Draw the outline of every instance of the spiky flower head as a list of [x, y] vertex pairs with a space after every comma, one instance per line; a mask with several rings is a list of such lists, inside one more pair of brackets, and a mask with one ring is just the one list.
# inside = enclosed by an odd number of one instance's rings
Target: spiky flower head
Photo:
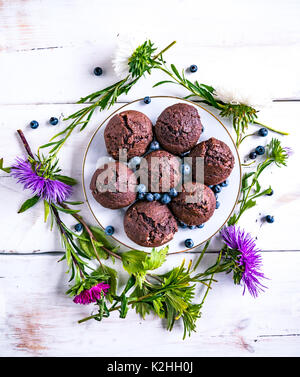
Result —
[[11, 168], [11, 176], [17, 179], [18, 183], [23, 184], [24, 189], [28, 189], [32, 191], [33, 194], [38, 196], [44, 199], [49, 202], [59, 203], [64, 201], [70, 196], [72, 192], [72, 187], [58, 180], [52, 179], [48, 175], [42, 163], [32, 163], [28, 161], [28, 159], [17, 158], [15, 164]]
[[281, 143], [278, 139], [274, 138], [273, 138], [267, 146], [267, 155], [270, 160], [271, 161], [275, 162], [277, 166], [285, 166], [287, 165], [287, 161], [290, 156], [292, 152], [291, 148], [287, 147], [282, 147]]
[[261, 282], [261, 280], [266, 278], [261, 271], [262, 266], [261, 251], [256, 246], [255, 242], [251, 235], [238, 227], [234, 225], [223, 228], [221, 235], [225, 243], [229, 248], [226, 257], [229, 260], [233, 262], [232, 266], [234, 282], [237, 284], [243, 283], [244, 287], [243, 294], [245, 293], [246, 287], [253, 297], [257, 297], [260, 291], [264, 291], [265, 286]]
[[153, 43], [147, 38], [143, 41], [131, 38], [122, 38], [119, 43], [113, 58], [112, 63], [114, 70], [118, 77], [124, 79], [129, 73], [133, 78], [142, 76], [146, 72], [150, 73], [150, 71], [153, 67], [159, 63], [153, 59], [153, 55], [156, 50]]
[[110, 287], [110, 285], [106, 283], [102, 282], [95, 285], [88, 289], [86, 289], [81, 292], [77, 295], [75, 297], [73, 301], [77, 304], [87, 305], [93, 302], [97, 302], [97, 301], [102, 299], [107, 293]]

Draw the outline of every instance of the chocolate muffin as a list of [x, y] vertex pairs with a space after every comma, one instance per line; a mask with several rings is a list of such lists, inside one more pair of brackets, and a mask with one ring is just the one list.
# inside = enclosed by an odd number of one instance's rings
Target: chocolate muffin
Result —
[[153, 138], [152, 124], [150, 119], [144, 114], [140, 112], [132, 110], [128, 110], [115, 115], [111, 118], [106, 127], [104, 133], [105, 142], [108, 153], [115, 159], [119, 160], [119, 150], [121, 149], [126, 150], [128, 159], [129, 159], [135, 156], [142, 156], [146, 151]]
[[143, 183], [148, 187], [148, 191], [155, 192], [168, 192], [171, 188], [176, 187], [179, 183], [181, 179], [181, 160], [177, 157], [166, 151], [161, 150], [157, 150], [150, 153], [142, 160], [139, 171], [140, 175], [141, 183]]
[[137, 195], [136, 190], [137, 180], [135, 174], [124, 164], [117, 161], [113, 161], [96, 170], [91, 180], [90, 187], [92, 194], [96, 201], [106, 208], [117, 209], [125, 207], [131, 204], [135, 201]]
[[138, 201], [131, 206], [126, 212], [124, 219], [124, 228], [127, 235], [130, 239], [141, 246], [150, 247], [157, 247], [169, 242], [177, 231], [177, 222], [167, 206], [156, 201], [154, 202]]
[[226, 180], [231, 173], [235, 162], [234, 157], [228, 145], [221, 141], [213, 137], [196, 145], [192, 150], [189, 155], [189, 157], [194, 157], [192, 162], [193, 176], [193, 180], [196, 180], [196, 157], [204, 158], [204, 183], [207, 185], [215, 185], [220, 183]]
[[178, 196], [174, 198], [170, 204], [171, 210], [176, 218], [188, 225], [200, 225], [208, 220], [213, 214], [216, 207], [216, 201], [215, 196], [212, 190], [208, 187], [200, 183], [189, 182], [184, 185], [182, 192], [178, 194]]
[[196, 108], [190, 105], [183, 103], [178, 103], [166, 108], [160, 115], [156, 123], [155, 130], [156, 137], [162, 147], [171, 153], [179, 155], [190, 150], [197, 143], [202, 131], [202, 126], [198, 112]]

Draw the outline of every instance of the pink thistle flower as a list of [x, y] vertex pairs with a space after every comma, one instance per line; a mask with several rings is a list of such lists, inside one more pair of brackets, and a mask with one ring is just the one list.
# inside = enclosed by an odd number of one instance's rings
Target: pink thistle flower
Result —
[[106, 295], [110, 287], [110, 285], [103, 282], [100, 283], [90, 288], [83, 291], [73, 299], [74, 303], [86, 305], [101, 299], [102, 297], [102, 292], [104, 296]]
[[17, 158], [16, 163], [12, 167], [11, 177], [12, 176], [17, 179], [19, 183], [23, 184], [24, 189], [30, 189], [34, 195], [36, 195], [50, 202], [61, 202], [67, 199], [71, 195], [72, 191], [71, 186], [57, 180], [54, 180], [50, 178], [45, 178], [41, 175], [38, 174], [40, 165], [33, 169], [29, 161], [26, 159]]

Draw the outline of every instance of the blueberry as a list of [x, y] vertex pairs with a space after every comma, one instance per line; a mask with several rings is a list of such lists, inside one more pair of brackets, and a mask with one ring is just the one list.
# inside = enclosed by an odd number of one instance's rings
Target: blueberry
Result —
[[216, 193], [214, 193], [216, 200], [218, 199], [218, 194]]
[[202, 127], [202, 132], [203, 134], [205, 129], [203, 125]]
[[39, 127], [39, 123], [35, 120], [32, 120], [30, 123], [30, 127], [33, 129], [35, 129]]
[[259, 155], [263, 155], [265, 152], [265, 148], [262, 146], [257, 146], [255, 150], [256, 154]]
[[228, 180], [223, 181], [225, 182], [220, 183], [220, 186], [223, 187], [227, 187], [229, 183]]
[[183, 157], [187, 156], [190, 152], [188, 151], [183, 153], [179, 156]]
[[152, 202], [154, 199], [154, 197], [152, 193], [147, 193], [146, 196], [146, 200], [150, 202]]
[[185, 175], [189, 175], [191, 173], [191, 169], [190, 165], [185, 163], [186, 164], [182, 164], [182, 174]]
[[137, 187], [137, 192], [140, 193], [146, 193], [146, 186], [143, 184], [139, 184]]
[[186, 239], [185, 242], [185, 246], [188, 248], [192, 248], [194, 245], [194, 243], [192, 239]]
[[272, 196], [274, 193], [273, 189], [271, 189], [270, 193], [266, 194], [268, 196]]
[[77, 223], [74, 228], [75, 228], [75, 231], [78, 232], [82, 231], [83, 227], [84, 226], [80, 223]]
[[261, 128], [260, 130], [259, 128], [258, 134], [259, 136], [266, 137], [268, 134], [268, 130], [265, 128]]
[[189, 226], [187, 227], [192, 230], [196, 229], [196, 226], [194, 225]]
[[150, 104], [151, 102], [151, 98], [148, 96], [147, 95], [144, 99], [144, 103], [146, 104]]
[[201, 228], [200, 229], [204, 227], [204, 224], [199, 224], [201, 225], [197, 225], [197, 228]]
[[112, 226], [107, 226], [105, 229], [105, 234], [110, 236], [114, 234], [114, 227]]
[[146, 194], [142, 192], [140, 193], [138, 193], [138, 199], [140, 200], [144, 199]]
[[222, 189], [220, 185], [214, 185], [212, 189], [214, 193], [220, 193]]
[[249, 158], [251, 159], [255, 159], [257, 156], [258, 155], [254, 152], [252, 152], [249, 154]]
[[265, 218], [268, 223], [273, 223], [274, 221], [274, 217], [270, 215], [267, 215]]
[[175, 188], [171, 188], [169, 194], [171, 197], [176, 197], [178, 194], [177, 190]]
[[216, 208], [217, 210], [220, 206], [220, 202], [218, 201], [216, 201]]
[[153, 196], [154, 196], [154, 200], [158, 200], [157, 201], [161, 199], [161, 194], [159, 193], [154, 193]]
[[187, 224], [186, 224], [181, 221], [178, 222], [178, 223], [180, 227], [184, 229], [187, 228]]
[[101, 76], [103, 72], [102, 68], [100, 67], [95, 67], [94, 70], [94, 74], [97, 76]]
[[191, 70], [189, 71], [193, 73], [196, 72], [198, 69], [197, 65], [191, 65], [189, 69]]
[[49, 121], [50, 124], [53, 125], [57, 125], [59, 121], [58, 120], [56, 117], [51, 117]]
[[211, 189], [213, 188], [213, 185], [211, 185], [207, 186]]
[[154, 151], [159, 149], [160, 147], [159, 143], [157, 141], [153, 141], [152, 143], [151, 141], [150, 148], [149, 146], [150, 151]]
[[137, 165], [140, 165], [141, 161], [141, 158], [137, 156], [135, 157], [134, 157], [130, 160], [128, 165], [129, 165], [130, 168], [136, 168]]
[[171, 197], [167, 194], [163, 194], [163, 195], [161, 199], [161, 203], [163, 204], [167, 204], [171, 202]]

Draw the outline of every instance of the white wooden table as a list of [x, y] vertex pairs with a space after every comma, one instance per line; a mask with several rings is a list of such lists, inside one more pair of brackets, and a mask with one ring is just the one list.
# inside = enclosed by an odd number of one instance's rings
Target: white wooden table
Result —
[[[24, 214], [15, 213], [27, 196], [12, 179], [0, 172], [0, 356], [276, 356], [295, 356], [300, 354], [300, 262], [299, 227], [300, 194], [299, 171], [300, 156], [297, 149], [300, 135], [300, 77], [299, 73], [300, 41], [300, 2], [296, 0], [209, 1], [173, 0], [143, 2], [136, 0], [106, 2], [94, 0], [0, 1], [0, 157], [4, 156], [8, 165], [23, 151], [16, 135], [16, 129], [23, 129], [33, 148], [47, 141], [63, 124], [53, 127], [46, 123], [51, 116], [62, 117], [71, 113], [79, 107], [75, 103], [80, 97], [115, 81], [110, 59], [120, 34], [131, 33], [139, 37], [146, 34], [161, 47], [174, 40], [179, 42], [166, 56], [168, 61], [184, 67], [197, 63], [199, 70], [194, 76], [207, 83], [221, 83], [243, 72], [253, 82], [257, 81], [257, 90], [266, 85], [273, 89], [275, 102], [261, 113], [261, 121], [290, 132], [292, 136], [284, 137], [284, 144], [295, 149], [288, 168], [275, 169], [268, 173], [264, 182], [272, 185], [275, 193], [272, 197], [262, 198], [259, 206], [251, 210], [241, 221], [241, 225], [258, 237], [257, 243], [263, 250], [264, 271], [269, 278], [267, 291], [255, 300], [248, 295], [242, 296], [242, 287], [234, 286], [229, 276], [218, 276], [218, 282], [208, 296], [196, 333], [182, 342], [180, 324], [170, 333], [166, 331], [164, 323], [154, 317], [142, 322], [132, 311], [125, 321], [114, 315], [102, 323], [94, 321], [79, 325], [75, 321], [90, 313], [91, 308], [74, 305], [64, 294], [67, 288], [66, 266], [62, 263], [56, 264], [62, 250], [56, 230], [51, 233], [43, 221], [42, 208], [38, 205]], [[72, 136], [61, 155], [61, 165], [66, 173], [80, 180], [83, 154], [93, 130], [110, 112], [96, 113], [86, 132]], [[174, 86], [152, 89], [152, 85], [161, 77], [156, 72], [152, 77], [141, 81], [127, 97], [122, 97], [120, 103], [149, 95], [184, 95], [184, 91]], [[180, 263], [183, 258], [194, 258], [195, 254], [169, 256], [166, 268]], [[213, 263], [219, 240], [215, 240], [203, 264]], [[242, 154], [266, 140], [253, 137], [246, 142]], [[271, 225], [261, 223], [262, 216], [271, 213], [277, 221]], [[104, 76], [96, 77], [92, 72], [95, 65], [104, 68]], [[33, 119], [39, 120], [40, 126], [37, 130], [31, 130], [28, 124]], [[79, 186], [74, 195], [78, 201], [84, 196]], [[92, 222], [88, 210], [84, 207], [83, 214]]]

